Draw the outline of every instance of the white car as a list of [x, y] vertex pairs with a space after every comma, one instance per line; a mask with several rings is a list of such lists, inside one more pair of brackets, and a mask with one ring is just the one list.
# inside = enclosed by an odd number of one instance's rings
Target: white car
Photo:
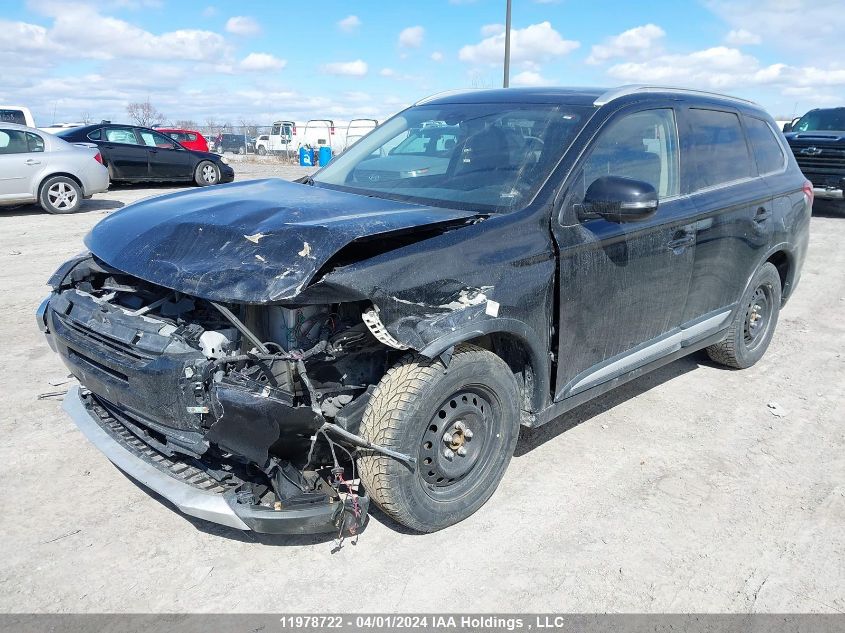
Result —
[[101, 153], [94, 145], [72, 144], [57, 137], [34, 128], [21, 125], [0, 122], [0, 206], [37, 203], [47, 212], [60, 214], [73, 213], [79, 209], [82, 199], [107, 190], [109, 185], [108, 169], [103, 165]]

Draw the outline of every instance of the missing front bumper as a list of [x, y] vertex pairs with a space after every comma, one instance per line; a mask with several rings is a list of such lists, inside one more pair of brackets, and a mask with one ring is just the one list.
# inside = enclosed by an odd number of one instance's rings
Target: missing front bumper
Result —
[[99, 415], [80, 387], [74, 386], [69, 390], [64, 402], [64, 409], [87, 438], [119, 469], [169, 501], [185, 514], [237, 529], [274, 534], [303, 534], [336, 532], [360, 528], [365, 520], [370, 500], [365, 493], [357, 497], [357, 517], [350, 500], [279, 509], [258, 505], [245, 505], [238, 502], [233, 490], [228, 490], [198, 473], [185, 477], [188, 466], [159, 455], [150, 456], [149, 449], [142, 449], [140, 444], [119, 431], [120, 427], [117, 421]]

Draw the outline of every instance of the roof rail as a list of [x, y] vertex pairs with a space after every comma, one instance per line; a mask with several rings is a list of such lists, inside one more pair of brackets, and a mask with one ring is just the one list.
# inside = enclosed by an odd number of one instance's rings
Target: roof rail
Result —
[[752, 101], [719, 93], [678, 87], [650, 85], [644, 84], [629, 84], [608, 90], [597, 98], [594, 102], [594, 106], [602, 106], [616, 99], [636, 93], [664, 92], [695, 95], [717, 97], [733, 101], [756, 105], [758, 105]]
[[441, 91], [431, 95], [423, 98], [414, 103], [415, 106], [424, 104], [433, 100], [437, 98], [443, 97], [448, 95], [464, 93], [477, 91], [473, 89], [451, 89], [449, 90]]

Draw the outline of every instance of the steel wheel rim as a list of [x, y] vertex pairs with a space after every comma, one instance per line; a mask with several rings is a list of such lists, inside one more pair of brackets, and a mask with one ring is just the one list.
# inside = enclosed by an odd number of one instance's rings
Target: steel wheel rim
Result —
[[767, 284], [756, 288], [746, 309], [743, 325], [743, 344], [747, 350], [752, 351], [764, 341], [770, 327], [774, 305], [772, 301], [771, 289]]
[[496, 449], [501, 432], [501, 410], [493, 394], [484, 386], [470, 386], [459, 389], [441, 403], [423, 431], [418, 456], [418, 474], [429, 496], [439, 500], [451, 500], [461, 496], [474, 486], [473, 474], [484, 471]]
[[48, 201], [54, 208], [63, 210], [73, 208], [77, 200], [77, 193], [71, 186], [64, 182], [57, 182], [50, 186], [47, 192]]

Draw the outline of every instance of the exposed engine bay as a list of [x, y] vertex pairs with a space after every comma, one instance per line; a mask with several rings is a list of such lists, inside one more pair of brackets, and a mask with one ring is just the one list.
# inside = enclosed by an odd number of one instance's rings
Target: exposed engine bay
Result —
[[[57, 345], [66, 345], [65, 361], [96, 403], [135, 436], [167, 458], [181, 460], [203, 469], [206, 475], [232, 490], [239, 503], [275, 509], [319, 503], [339, 503], [346, 509], [335, 522], [339, 532], [355, 532], [365, 519], [359, 500], [354, 451], [361, 448], [378, 449], [356, 435], [371, 388], [403, 352], [380, 341], [372, 306], [366, 302], [322, 305], [226, 305], [197, 298], [130, 277], [91, 257], [81, 260], [65, 276], [50, 301], [49, 325]], [[413, 464], [413, 458], [382, 451]], [[361, 316], [368, 313], [369, 326]]]

